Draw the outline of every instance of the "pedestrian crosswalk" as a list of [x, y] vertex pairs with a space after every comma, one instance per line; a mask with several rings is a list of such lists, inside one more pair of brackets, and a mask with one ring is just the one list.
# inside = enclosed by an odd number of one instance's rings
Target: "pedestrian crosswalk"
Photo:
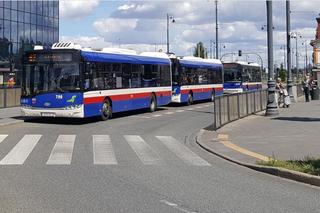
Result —
[[[92, 135], [91, 139], [84, 139], [80, 138], [76, 135], [57, 135], [53, 146], [47, 141], [46, 136], [34, 134], [34, 135], [28, 134], [30, 135], [25, 135], [5, 154], [3, 154], [2, 145], [13, 142], [12, 138], [17, 138], [9, 135], [0, 135], [0, 163], [0, 167], [6, 165], [23, 165], [31, 158], [30, 156], [39, 154], [39, 150], [46, 153], [49, 153], [45, 164], [49, 166], [52, 165], [71, 165], [73, 161], [82, 156], [73, 156], [74, 148], [78, 145], [92, 143], [92, 153], [86, 153], [86, 155], [92, 155], [91, 162], [95, 165], [118, 165], [122, 162], [117, 160], [127, 156], [121, 156], [121, 154], [131, 152], [135, 154], [139, 162], [144, 165], [164, 165], [169, 164], [168, 155], [173, 155], [176, 157], [171, 159], [180, 159], [181, 162], [189, 166], [211, 166], [208, 162], [199, 156], [185, 145], [173, 137], [171, 136], [149, 136], [145, 138], [139, 135], [122, 135], [118, 136], [102, 135]], [[119, 146], [119, 143], [124, 143], [128, 145], [125, 152], [115, 152], [114, 146]], [[36, 145], [42, 145], [41, 149], [35, 150]], [[50, 149], [45, 152], [43, 148]]]

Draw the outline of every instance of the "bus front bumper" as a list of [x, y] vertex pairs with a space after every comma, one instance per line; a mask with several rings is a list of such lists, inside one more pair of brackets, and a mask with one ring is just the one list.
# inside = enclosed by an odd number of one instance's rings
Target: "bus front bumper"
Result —
[[76, 107], [66, 108], [62, 108], [56, 109], [58, 108], [53, 109], [47, 108], [49, 109], [31, 108], [30, 108], [22, 106], [21, 109], [21, 115], [24, 117], [57, 117], [76, 118], [84, 118], [84, 106], [82, 105], [80, 105]]

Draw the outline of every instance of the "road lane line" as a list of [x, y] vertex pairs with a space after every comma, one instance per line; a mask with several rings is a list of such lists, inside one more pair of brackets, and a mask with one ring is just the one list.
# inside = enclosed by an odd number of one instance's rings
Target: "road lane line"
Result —
[[145, 142], [140, 136], [136, 135], [124, 135], [124, 137], [128, 143], [135, 152], [144, 165], [159, 165], [161, 164], [161, 160], [156, 152], [154, 152], [150, 145]]
[[34, 148], [37, 144], [41, 137], [41, 135], [25, 135], [16, 145], [0, 162], [1, 165], [22, 165], [33, 150]]
[[163, 114], [170, 115], [176, 113], [174, 112], [167, 112]]
[[166, 147], [178, 157], [186, 163], [186, 164], [198, 166], [210, 166], [210, 164], [206, 161], [197, 155], [189, 149], [189, 148], [182, 144], [174, 138], [171, 136], [156, 136]]
[[4, 139], [9, 135], [0, 135], [0, 144], [3, 140], [4, 142]]
[[163, 115], [159, 114], [155, 114], [157, 115], [152, 115], [152, 117], [161, 117]]
[[55, 144], [52, 150], [48, 160], [47, 163], [47, 165], [70, 165], [71, 163], [74, 145], [75, 139], [76, 139], [76, 135], [59, 135]]
[[223, 144], [225, 146], [236, 151], [241, 153], [255, 158], [264, 161], [269, 161], [271, 158], [265, 156], [258, 153], [253, 152], [249, 150], [245, 149], [230, 142], [229, 139], [228, 135], [224, 134], [219, 134], [218, 137], [219, 142]]
[[190, 111], [195, 109], [193, 108], [189, 108], [187, 109], [186, 110]]
[[94, 164], [101, 165], [114, 165], [118, 164], [115, 155], [111, 141], [110, 136], [108, 135], [93, 135], [93, 160]]
[[210, 107], [210, 105], [204, 105], [204, 107]]
[[203, 106], [202, 106], [198, 106], [194, 108], [199, 109], [203, 108]]
[[176, 112], [181, 113], [179, 112], [184, 112], [186, 110], [177, 110]]

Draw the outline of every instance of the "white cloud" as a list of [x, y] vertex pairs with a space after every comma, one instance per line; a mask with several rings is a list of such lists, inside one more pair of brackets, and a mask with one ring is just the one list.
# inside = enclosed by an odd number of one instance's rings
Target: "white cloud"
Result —
[[134, 29], [137, 25], [137, 19], [120, 19], [112, 18], [108, 18], [106, 19], [102, 19], [94, 22], [93, 25], [98, 32], [100, 34], [104, 35], [110, 33], [115, 33], [125, 31], [132, 29]]
[[82, 18], [90, 14], [99, 4], [100, 0], [60, 0], [59, 3], [60, 17], [64, 18], [77, 19]]
[[[209, 41], [215, 38], [215, 26], [214, 22], [215, 16], [214, 1], [210, 0], [152, 1], [136, 1], [123, 1], [110, 16], [94, 21], [93, 26], [97, 33], [97, 37], [88, 40], [96, 44], [120, 46], [126, 48], [131, 48], [142, 51], [166, 49], [166, 14], [168, 13], [175, 17], [176, 23], [170, 23], [170, 49], [180, 55], [190, 55], [193, 47], [197, 42], [202, 41], [209, 50], [210, 45]], [[266, 24], [266, 7], [265, 0], [248, 0], [244, 1], [236, 0], [221, 0], [219, 3], [219, 41], [227, 47], [222, 49], [222, 53], [231, 52], [235, 52], [240, 49], [246, 52], [258, 52], [264, 59], [266, 65], [267, 51], [266, 31], [260, 28]], [[299, 42], [299, 52], [304, 52], [304, 48], [300, 43], [307, 38], [309, 40], [314, 38], [316, 25], [315, 18], [318, 14], [316, 8], [320, 8], [320, 1], [306, 0], [301, 0], [297, 1], [291, 0], [291, 15], [292, 31], [298, 31], [304, 36]], [[285, 1], [274, 1], [274, 45], [275, 59], [278, 64], [283, 60], [283, 50], [280, 50], [280, 46], [286, 44], [285, 25]], [[82, 10], [92, 11], [87, 4]], [[79, 11], [75, 10], [74, 14], [79, 14], [83, 15], [80, 8]], [[98, 3], [90, 7], [92, 8], [96, 7]], [[87, 39], [82, 38], [83, 43]], [[302, 62], [303, 57], [300, 57]]]
[[103, 37], [98, 36], [94, 37], [82, 36], [78, 35], [80, 36], [61, 36], [60, 38], [60, 42], [73, 42], [79, 44], [83, 47], [99, 48], [108, 47], [112, 46], [112, 43], [108, 42], [105, 41]]

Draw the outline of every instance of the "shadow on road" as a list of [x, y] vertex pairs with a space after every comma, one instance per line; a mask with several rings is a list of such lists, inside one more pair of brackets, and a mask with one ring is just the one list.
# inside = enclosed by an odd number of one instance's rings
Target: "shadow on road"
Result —
[[[92, 123], [96, 123], [101, 121], [99, 117], [97, 116], [98, 117], [82, 118], [28, 118], [23, 120], [28, 123], [33, 123], [48, 124], [52, 124], [57, 125], [55, 124], [70, 125], [84, 125]], [[143, 114], [149, 112], [146, 108], [141, 110], [137, 110], [131, 111], [126, 112], [114, 113], [112, 119], [110, 120], [114, 120], [134, 115], [138, 115]], [[167, 109], [159, 108], [158, 107], [157, 111], [162, 111]]]
[[316, 118], [304, 117], [278, 117], [276, 118], [271, 118], [274, 120], [292, 121], [303, 122], [320, 122], [320, 118]]

